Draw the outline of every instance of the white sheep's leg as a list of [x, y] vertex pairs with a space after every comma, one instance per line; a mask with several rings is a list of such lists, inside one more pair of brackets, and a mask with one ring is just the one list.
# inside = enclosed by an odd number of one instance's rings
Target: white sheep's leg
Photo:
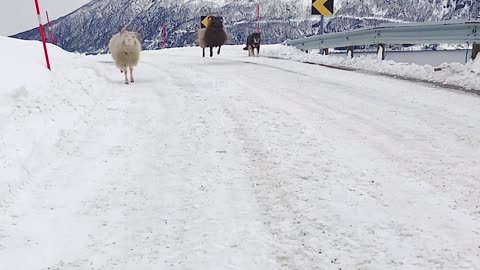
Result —
[[123, 72], [125, 76], [125, 84], [129, 84], [128, 77], [127, 67], [125, 66], [123, 70]]
[[131, 78], [130, 82], [133, 83], [134, 83], [133, 71], [133, 67], [131, 67], [133, 66], [129, 67], [130, 71], [130, 78]]

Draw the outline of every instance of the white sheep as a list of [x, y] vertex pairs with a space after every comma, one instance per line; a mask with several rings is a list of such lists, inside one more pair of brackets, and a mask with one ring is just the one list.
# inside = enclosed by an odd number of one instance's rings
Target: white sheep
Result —
[[125, 30], [122, 30], [121, 32], [114, 35], [111, 38], [108, 46], [116, 65], [125, 75], [125, 84], [129, 84], [127, 72], [127, 68], [131, 69], [130, 70], [130, 82], [134, 83], [133, 72], [133, 67], [137, 65], [139, 61], [141, 49], [141, 44], [138, 38], [138, 33]]

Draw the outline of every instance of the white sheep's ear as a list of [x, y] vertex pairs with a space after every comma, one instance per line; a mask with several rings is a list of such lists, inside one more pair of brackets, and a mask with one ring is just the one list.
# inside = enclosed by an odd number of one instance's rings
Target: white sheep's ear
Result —
[[138, 32], [134, 32], [134, 33], [136, 37], [139, 41], [142, 40], [143, 37], [142, 34], [141, 34]]

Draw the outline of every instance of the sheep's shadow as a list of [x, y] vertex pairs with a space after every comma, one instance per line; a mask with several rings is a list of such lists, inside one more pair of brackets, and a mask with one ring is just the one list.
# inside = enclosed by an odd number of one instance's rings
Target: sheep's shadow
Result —
[[135, 85], [154, 85], [159, 83], [162, 81], [151, 78], [135, 78], [135, 82], [127, 84], [122, 80], [120, 78], [118, 81], [114, 79], [110, 79], [110, 82], [116, 85], [134, 86]]
[[112, 60], [100, 60], [96, 62], [98, 62], [99, 63], [108, 64], [112, 64], [116, 63]]
[[216, 60], [212, 59], [212, 61], [197, 63], [195, 63], [195, 65], [200, 66], [211, 66], [233, 66], [238, 65], [238, 62], [228, 61], [230, 60], [220, 59]]
[[[135, 78], [135, 82], [133, 83], [125, 84], [123, 80], [119, 79], [118, 80], [114, 77], [111, 77], [111, 75], [103, 75], [112, 83], [118, 85], [130, 85], [141, 84], [139, 85], [145, 84], [160, 83], [161, 81], [162, 80], [155, 78], [157, 77], [139, 77], [137, 78], [134, 73]], [[99, 60], [98, 63], [109, 65], [113, 65], [116, 63], [112, 60]], [[115, 69], [118, 74], [121, 74], [118, 69]]]
[[162, 80], [158, 80], [151, 78], [143, 78], [139, 77], [141, 78], [135, 78], [135, 82], [130, 84], [136, 85], [135, 84], [141, 85], [145, 84], [149, 84], [160, 83], [161, 81]]

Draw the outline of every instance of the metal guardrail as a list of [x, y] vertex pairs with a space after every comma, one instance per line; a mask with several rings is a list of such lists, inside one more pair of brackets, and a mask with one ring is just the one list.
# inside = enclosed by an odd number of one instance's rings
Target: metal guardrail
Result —
[[475, 43], [480, 44], [480, 20], [452, 20], [450, 21], [427, 22], [421, 23], [394, 23], [382, 24], [376, 27], [365, 28], [346, 32], [330, 33], [322, 35], [317, 35], [294, 40], [288, 40], [286, 44], [303, 50], [307, 50], [325, 48], [344, 47], [361, 45], [382, 44], [412, 44], [435, 43]]

